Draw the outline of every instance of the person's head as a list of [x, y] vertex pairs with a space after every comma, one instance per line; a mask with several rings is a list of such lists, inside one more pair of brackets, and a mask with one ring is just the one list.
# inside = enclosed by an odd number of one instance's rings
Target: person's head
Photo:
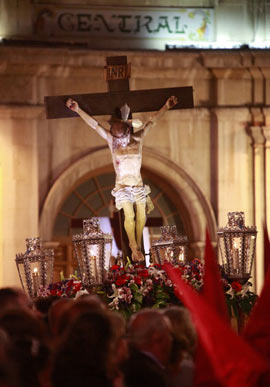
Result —
[[19, 288], [13, 287], [8, 287], [4, 288], [0, 288], [0, 296], [1, 314], [6, 313], [4, 312], [8, 310], [21, 309], [32, 310], [33, 303], [23, 290]]
[[30, 311], [22, 309], [15, 310], [9, 310], [5, 313], [0, 315], [0, 328], [4, 330], [8, 335], [11, 339], [24, 338], [32, 338], [38, 340], [45, 340], [47, 331], [44, 323], [39, 317], [35, 315]]
[[131, 345], [132, 345], [139, 350], [151, 352], [163, 365], [167, 364], [169, 360], [172, 342], [170, 321], [161, 311], [153, 309], [144, 309], [132, 316], [129, 324], [128, 331], [129, 338]]
[[52, 372], [52, 377], [53, 385], [66, 386], [83, 386], [88, 381], [91, 385], [99, 387], [108, 385], [111, 373], [111, 365], [114, 354], [112, 351], [113, 330], [111, 322], [106, 311], [98, 310], [91, 310], [93, 311], [84, 312], [77, 316], [71, 323], [66, 331], [62, 341], [56, 348], [56, 350]]
[[91, 307], [94, 308], [100, 308], [104, 310], [107, 310], [107, 307], [102, 298], [95, 294], [90, 294], [84, 293], [86, 294], [82, 294], [77, 298], [75, 299], [75, 303], [76, 303], [80, 304], [81, 302], [86, 303]]
[[60, 298], [52, 303], [48, 311], [48, 319], [49, 327], [50, 331], [53, 336], [58, 336], [60, 333], [60, 323], [62, 319], [62, 316], [73, 303], [73, 299], [67, 298]]
[[67, 307], [63, 306], [63, 312], [60, 314], [57, 325], [57, 334], [61, 335], [65, 333], [68, 328], [81, 314], [90, 312], [95, 311], [105, 311], [106, 307], [102, 300], [98, 296], [94, 295], [84, 295], [66, 305]]
[[117, 138], [120, 138], [130, 133], [130, 126], [126, 122], [119, 120], [115, 120], [111, 119], [110, 122], [110, 130], [112, 135]]
[[63, 342], [72, 345], [76, 345], [78, 351], [81, 351], [80, 345], [84, 347], [93, 357], [97, 359], [99, 354], [104, 359], [110, 351], [110, 342], [113, 337], [113, 331], [112, 324], [109, 317], [106, 312], [100, 309], [98, 310], [83, 310], [80, 314], [76, 315], [72, 321], [66, 332], [65, 338]]
[[184, 353], [188, 354], [193, 357], [195, 353], [197, 340], [197, 336], [196, 331], [189, 312], [185, 307], [179, 306], [173, 306], [167, 308], [163, 310], [164, 315], [168, 317], [170, 321], [172, 329], [173, 344], [172, 359], [177, 361], [177, 358], [181, 358], [182, 354]]
[[20, 386], [25, 386], [30, 387], [38, 385], [38, 374], [47, 366], [50, 353], [50, 349], [47, 343], [46, 329], [42, 320], [31, 312], [23, 309], [19, 309], [7, 311], [0, 318], [0, 329], [5, 331], [10, 341], [9, 355], [14, 362], [14, 374], [16, 374], [20, 381]]

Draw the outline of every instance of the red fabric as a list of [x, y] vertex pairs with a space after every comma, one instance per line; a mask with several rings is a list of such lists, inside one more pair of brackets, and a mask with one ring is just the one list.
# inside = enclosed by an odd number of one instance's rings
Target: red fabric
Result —
[[195, 325], [203, 346], [208, 355], [219, 381], [226, 387], [254, 387], [259, 378], [267, 369], [267, 365], [261, 356], [260, 356], [239, 336], [219, 317], [213, 308], [182, 279], [172, 266], [169, 262], [163, 266], [174, 285], [177, 297], [189, 308]]
[[[269, 267], [265, 278], [264, 285], [262, 289], [261, 293], [253, 309], [249, 319], [244, 330], [243, 335], [246, 340], [259, 352], [265, 356], [270, 363], [270, 267]], [[266, 230], [265, 247], [265, 254], [270, 254], [270, 246], [268, 236]]]
[[[212, 247], [208, 231], [206, 231], [206, 240], [204, 260], [205, 265], [204, 284], [202, 294], [204, 299], [223, 320], [229, 324], [229, 318], [227, 305], [220, 273], [217, 263], [217, 259], [214, 251]], [[198, 342], [195, 361], [195, 375], [194, 380], [195, 386], [215, 386], [221, 385], [216, 381], [217, 377], [207, 353], [199, 338]]]
[[226, 301], [222, 282], [220, 272], [218, 267], [217, 260], [215, 253], [212, 247], [208, 231], [206, 231], [206, 238], [205, 255], [204, 259], [205, 263], [204, 284], [202, 294], [205, 300], [216, 312], [224, 321], [230, 323], [228, 312], [228, 309]]
[[211, 387], [223, 387], [223, 383], [218, 381], [218, 377], [212, 365], [211, 360], [199, 336], [198, 339], [195, 360], [195, 366], [194, 383], [194, 387], [204, 386]]

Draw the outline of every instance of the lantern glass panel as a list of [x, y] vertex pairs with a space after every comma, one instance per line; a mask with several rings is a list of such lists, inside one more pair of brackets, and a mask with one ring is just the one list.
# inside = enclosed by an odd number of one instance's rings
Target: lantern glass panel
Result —
[[188, 241], [187, 237], [182, 235], [178, 236], [176, 226], [171, 226], [167, 225], [161, 227], [161, 237], [158, 241], [154, 242], [151, 251], [151, 256], [153, 263], [157, 263], [162, 264], [166, 261], [170, 262], [174, 264], [185, 263], [187, 259], [187, 249]]
[[224, 271], [228, 278], [232, 280], [240, 280], [244, 282], [250, 278], [255, 253], [256, 241], [256, 233], [257, 235], [256, 227], [245, 227], [244, 212], [235, 212], [233, 213], [228, 213], [228, 222], [227, 226], [218, 230], [218, 241], [221, 253], [222, 263]]
[[104, 282], [106, 275], [106, 269], [109, 268], [109, 264], [111, 255], [112, 241], [112, 237], [108, 234], [103, 233], [100, 229], [99, 220], [94, 218], [92, 218], [83, 220], [83, 234], [78, 234], [73, 236], [73, 242], [75, 254], [77, 259], [82, 283], [86, 286], [93, 286], [101, 284]]
[[16, 255], [16, 259], [17, 267], [22, 286], [24, 290], [28, 292], [29, 296], [33, 298], [37, 296], [41, 287], [46, 287], [51, 283], [53, 279], [54, 251], [51, 249], [44, 249], [40, 247], [40, 238], [27, 238], [26, 241], [27, 250], [24, 254], [20, 254]]
[[96, 282], [96, 283], [100, 282], [99, 280], [98, 269], [99, 263], [100, 249], [100, 245], [98, 244], [92, 244], [91, 242], [87, 241], [86, 243], [87, 257], [90, 270], [90, 278], [92, 282]]
[[111, 266], [112, 248], [112, 238], [105, 238], [105, 252], [104, 250], [105, 263], [104, 261], [105, 270], [108, 271]]

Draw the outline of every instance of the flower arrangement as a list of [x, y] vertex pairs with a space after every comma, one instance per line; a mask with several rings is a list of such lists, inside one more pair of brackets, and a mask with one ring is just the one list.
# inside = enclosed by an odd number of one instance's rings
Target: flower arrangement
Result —
[[[108, 277], [104, 284], [104, 291], [109, 307], [114, 310], [118, 310], [128, 317], [133, 313], [145, 307], [160, 308], [166, 307], [167, 305], [180, 303], [174, 292], [174, 288], [172, 283], [167, 277], [166, 273], [159, 264], [154, 264], [147, 268], [139, 264], [137, 265], [129, 265], [124, 269], [117, 265], [112, 266], [108, 274]], [[199, 260], [194, 260], [189, 264], [185, 265], [181, 264], [177, 265], [176, 268], [181, 276], [185, 278], [195, 288], [199, 290], [202, 285], [202, 278], [203, 266]]]
[[241, 315], [248, 316], [250, 313], [258, 297], [258, 296], [249, 289], [252, 285], [251, 281], [243, 284], [237, 281], [230, 283], [225, 279], [223, 279], [224, 285], [224, 289], [227, 303], [230, 316], [231, 317], [235, 316], [237, 320], [241, 320]]
[[116, 265], [109, 270], [108, 277], [104, 284], [105, 297], [108, 301], [108, 305], [111, 309], [121, 311], [127, 318], [133, 313], [145, 307], [161, 308], [165, 306], [170, 302], [177, 302], [174, 292], [173, 286], [160, 265], [154, 265], [147, 268], [142, 265], [129, 265], [124, 269]]
[[237, 320], [241, 320], [243, 316], [249, 316], [250, 313], [258, 297], [255, 293], [251, 291], [252, 283], [248, 281], [244, 283], [235, 280], [233, 281], [229, 281], [221, 264], [219, 267], [222, 279], [227, 304], [230, 317], [235, 316]]
[[62, 280], [58, 282], [50, 284], [46, 287], [40, 287], [38, 294], [38, 297], [46, 297], [51, 295], [55, 295], [61, 297], [67, 297], [71, 298], [75, 297], [78, 292], [84, 289], [83, 288], [81, 281], [74, 274], [71, 278], [67, 279], [62, 278]]
[[[134, 265], [128, 264], [125, 268], [115, 265], [111, 267], [107, 274], [107, 278], [103, 285], [98, 287], [93, 290], [104, 299], [110, 309], [119, 311], [128, 318], [133, 313], [145, 307], [162, 308], [174, 304], [180, 304], [179, 299], [175, 296], [173, 284], [167, 276], [161, 265], [157, 264], [150, 265], [147, 269], [144, 265], [138, 264]], [[239, 319], [241, 314], [248, 315], [253, 307], [257, 297], [250, 289], [251, 283], [247, 281], [244, 285], [236, 281], [230, 283], [226, 277], [220, 266], [223, 285], [230, 315]], [[51, 284], [46, 289], [40, 289], [39, 296], [57, 295], [63, 297], [75, 297], [86, 291], [76, 274], [69, 279], [64, 279], [63, 276], [61, 281]], [[199, 291], [203, 288], [204, 266], [200, 260], [196, 258], [186, 264], [180, 263], [174, 266], [181, 277], [185, 279], [195, 290]]]

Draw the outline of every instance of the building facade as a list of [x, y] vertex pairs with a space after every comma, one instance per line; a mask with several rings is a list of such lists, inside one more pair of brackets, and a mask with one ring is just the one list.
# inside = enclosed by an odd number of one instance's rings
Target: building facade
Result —
[[[67, 273], [72, 270], [71, 231], [69, 220], [89, 216], [108, 216], [109, 191], [112, 185], [113, 170], [110, 153], [102, 139], [78, 118], [47, 120], [44, 103], [44, 96], [107, 92], [104, 76], [105, 57], [126, 55], [131, 67], [130, 90], [191, 86], [194, 90], [194, 109], [169, 111], [157, 124], [145, 139], [143, 155], [143, 177], [151, 184], [158, 215], [166, 223], [176, 223], [179, 229], [188, 236], [190, 243], [190, 256], [203, 258], [205, 231], [208, 227], [214, 247], [217, 240], [217, 227], [226, 225], [228, 211], [245, 211], [246, 225], [256, 225], [259, 230], [253, 277], [256, 292], [260, 289], [263, 279], [263, 222], [270, 226], [270, 55], [267, 45], [270, 28], [261, 12], [269, 12], [268, 2], [190, 1], [169, 2], [175, 10], [200, 8], [205, 12], [210, 10], [209, 35], [204, 35], [203, 44], [210, 46], [206, 49], [199, 47], [202, 42], [198, 37], [175, 42], [164, 37], [172, 28], [164, 9], [168, 2], [136, 2], [136, 6], [141, 8], [134, 11], [133, 2], [103, 2], [95, 8], [92, 2], [59, 1], [57, 9], [52, 1], [2, 1], [0, 60], [0, 83], [2, 92], [0, 98], [0, 286], [19, 284], [14, 258], [17, 253], [25, 250], [25, 238], [38, 236], [56, 248], [59, 255], [59, 268], [68, 266]], [[147, 29], [164, 35], [158, 37], [122, 37], [132, 26], [127, 22], [138, 15], [142, 28], [144, 17], [158, 11], [158, 25]], [[100, 19], [108, 30], [115, 28], [107, 22], [117, 11], [122, 24], [118, 21], [118, 36], [93, 35], [89, 38], [90, 28], [101, 28]], [[68, 31], [59, 33], [55, 23], [63, 13], [73, 15], [64, 25]], [[232, 49], [218, 48], [218, 42], [230, 42]], [[46, 19], [45, 10], [52, 12], [50, 28]], [[245, 11], [240, 25], [236, 10]], [[144, 121], [151, 113], [135, 114]], [[118, 7], [124, 9], [130, 18], [124, 18]], [[255, 41], [265, 48], [252, 48]], [[94, 25], [91, 20], [98, 15], [102, 15]], [[97, 118], [106, 125], [107, 116]], [[229, 22], [233, 6], [235, 16]], [[256, 3], [264, 8], [255, 8]]]

